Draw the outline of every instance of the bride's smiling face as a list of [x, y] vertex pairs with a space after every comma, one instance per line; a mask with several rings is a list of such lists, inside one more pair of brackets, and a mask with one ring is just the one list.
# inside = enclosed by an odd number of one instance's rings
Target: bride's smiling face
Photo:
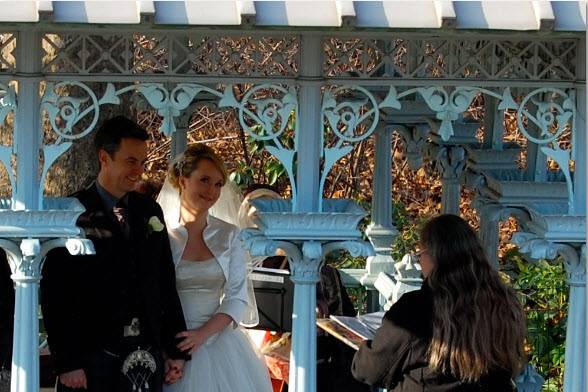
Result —
[[224, 179], [222, 173], [213, 162], [207, 159], [203, 159], [197, 163], [196, 169], [190, 173], [189, 177], [179, 177], [179, 184], [181, 191], [181, 198], [186, 207], [196, 211], [202, 211], [210, 209], [218, 199], [220, 195], [221, 189], [224, 184]]

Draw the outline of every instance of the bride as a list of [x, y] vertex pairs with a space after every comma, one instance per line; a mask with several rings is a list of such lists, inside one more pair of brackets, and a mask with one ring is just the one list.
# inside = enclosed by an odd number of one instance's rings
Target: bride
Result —
[[179, 348], [191, 354], [191, 360], [185, 363], [182, 377], [178, 380], [180, 374], [171, 372], [166, 376], [166, 392], [228, 392], [233, 391], [256, 392], [268, 392], [272, 390], [268, 372], [260, 355], [256, 352], [244, 331], [239, 325], [248, 310], [247, 270], [244, 252], [237, 227], [210, 215], [209, 210], [219, 198], [221, 189], [227, 180], [226, 170], [222, 161], [210, 147], [200, 144], [191, 146], [175, 160], [168, 172], [168, 177], [158, 200], [162, 206], [169, 234], [173, 258], [176, 265], [176, 284], [189, 330], [179, 333]]

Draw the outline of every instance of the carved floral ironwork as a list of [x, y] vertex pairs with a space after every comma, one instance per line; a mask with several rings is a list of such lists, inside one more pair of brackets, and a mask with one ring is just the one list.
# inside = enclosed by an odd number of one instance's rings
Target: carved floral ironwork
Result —
[[[326, 177], [334, 164], [353, 149], [352, 144], [364, 139], [372, 134], [378, 125], [380, 109], [401, 110], [404, 97], [417, 95], [435, 114], [435, 118], [431, 121], [434, 132], [439, 134], [443, 141], [448, 141], [454, 134], [454, 123], [469, 107], [475, 97], [482, 94], [498, 100], [497, 110], [512, 110], [516, 112], [519, 129], [529, 142], [540, 145], [542, 152], [557, 162], [566, 180], [568, 191], [569, 213], [573, 214], [574, 183], [570, 167], [575, 157], [575, 147], [567, 149], [561, 147], [559, 142], [565, 130], [570, 130], [573, 138], [575, 130], [575, 91], [571, 90], [567, 92], [556, 88], [541, 88], [529, 91], [518, 104], [513, 97], [509, 86], [501, 90], [465, 86], [445, 87], [436, 85], [428, 87], [404, 88], [400, 91], [394, 86], [390, 86], [386, 95], [382, 98], [377, 98], [373, 92], [358, 86], [344, 86], [330, 90], [326, 90], [323, 98], [324, 136], [331, 144], [323, 147], [324, 166], [320, 184], [321, 195]], [[539, 136], [528, 129], [532, 126], [539, 130]], [[406, 130], [400, 133], [405, 137], [410, 136]]]
[[[297, 110], [296, 90], [278, 85], [261, 85], [250, 87], [239, 101], [235, 96], [232, 85], [227, 85], [220, 91], [206, 86], [193, 83], [180, 83], [171, 88], [159, 83], [132, 84], [117, 90], [112, 83], [108, 83], [103, 96], [99, 99], [88, 85], [75, 81], [67, 81], [48, 85], [42, 98], [41, 107], [46, 113], [50, 124], [57, 137], [54, 142], [43, 146], [44, 157], [41, 183], [42, 187], [48, 171], [55, 161], [71, 147], [72, 141], [86, 136], [93, 131], [99, 118], [101, 106], [107, 104], [120, 105], [120, 95], [127, 93], [138, 93], [162, 118], [161, 132], [170, 137], [176, 130], [175, 121], [197, 98], [200, 94], [215, 97], [219, 108], [232, 108], [237, 110], [240, 123], [246, 133], [253, 138], [267, 142], [266, 149], [280, 161], [285, 168], [291, 182], [294, 202], [296, 198], [296, 185], [294, 177], [295, 154], [297, 150], [297, 139], [294, 132], [294, 148], [281, 141], [292, 118], [295, 118]], [[91, 119], [82, 125], [80, 121], [87, 117]], [[74, 89], [77, 94], [70, 94]]]
[[[0, 124], [4, 124], [9, 113], [16, 111], [17, 107], [16, 92], [13, 85], [7, 85], [0, 82]], [[12, 146], [0, 144], [0, 163], [5, 167], [12, 189], [14, 189], [15, 180], [11, 164], [12, 156]]]

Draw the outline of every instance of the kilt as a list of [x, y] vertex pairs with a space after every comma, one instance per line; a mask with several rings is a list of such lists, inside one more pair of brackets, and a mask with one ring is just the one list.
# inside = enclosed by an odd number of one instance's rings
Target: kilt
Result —
[[[57, 379], [56, 392], [73, 392], [77, 391], [92, 392], [139, 392], [161, 392], [163, 384], [163, 362], [161, 352], [153, 350], [149, 350], [156, 362], [156, 371], [149, 379], [139, 382], [139, 379], [132, 380], [122, 372], [123, 363], [127, 355], [118, 355], [105, 350], [101, 350], [91, 355], [83, 369], [86, 374], [88, 389], [71, 388], [67, 387]], [[138, 382], [137, 389], [133, 389], [133, 381]]]

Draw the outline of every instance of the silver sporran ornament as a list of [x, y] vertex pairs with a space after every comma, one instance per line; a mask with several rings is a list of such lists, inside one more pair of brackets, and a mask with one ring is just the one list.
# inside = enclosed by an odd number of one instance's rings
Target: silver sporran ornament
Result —
[[138, 349], [130, 353], [123, 362], [122, 368], [122, 372], [132, 384], [132, 390], [138, 392], [144, 392], [149, 391], [149, 379], [155, 374], [157, 366], [155, 359], [151, 353], [145, 350], [143, 350], [139, 347]]

